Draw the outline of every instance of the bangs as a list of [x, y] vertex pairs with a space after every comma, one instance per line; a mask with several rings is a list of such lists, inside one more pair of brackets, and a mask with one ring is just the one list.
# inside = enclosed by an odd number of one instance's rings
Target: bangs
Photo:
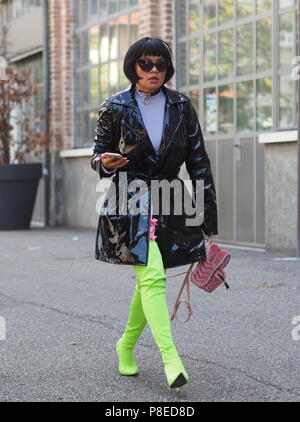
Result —
[[149, 40], [145, 40], [145, 42], [141, 44], [137, 50], [138, 58], [143, 55], [156, 56], [161, 56], [170, 60], [171, 58], [170, 53], [167, 47], [161, 40], [157, 39], [147, 39]]

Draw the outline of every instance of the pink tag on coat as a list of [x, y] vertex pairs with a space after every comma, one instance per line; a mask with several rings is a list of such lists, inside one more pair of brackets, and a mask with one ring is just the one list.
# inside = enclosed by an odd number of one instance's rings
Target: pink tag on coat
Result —
[[155, 231], [156, 225], [158, 220], [156, 218], [152, 218], [152, 214], [151, 216], [150, 227], [150, 240], [156, 240]]

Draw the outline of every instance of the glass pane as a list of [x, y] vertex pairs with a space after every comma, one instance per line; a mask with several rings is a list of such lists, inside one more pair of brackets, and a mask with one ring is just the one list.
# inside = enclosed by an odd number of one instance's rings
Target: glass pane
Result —
[[110, 95], [114, 94], [114, 93], [118, 92], [118, 62], [114, 61], [110, 63], [109, 68], [109, 75]]
[[110, 59], [112, 59], [117, 58], [118, 54], [118, 42], [117, 44], [118, 36], [118, 24], [117, 20], [113, 20], [108, 22], [109, 28], [109, 43]]
[[[41, 116], [43, 112], [43, 108], [44, 104], [43, 99], [44, 99], [43, 92], [41, 89], [34, 98], [34, 115], [37, 116]], [[38, 130], [42, 130], [42, 121], [37, 121], [36, 124], [36, 129]]]
[[100, 18], [104, 18], [102, 17], [107, 16], [108, 12], [108, 0], [99, 0], [99, 12]]
[[189, 72], [189, 80], [190, 84], [198, 84], [199, 82], [200, 66], [200, 58], [199, 43], [199, 39], [194, 39], [189, 41], [189, 57], [190, 61]]
[[219, 87], [219, 133], [229, 133], [233, 131], [234, 125], [234, 89], [233, 84], [224, 85]]
[[89, 127], [89, 112], [87, 111], [85, 112], [80, 112], [77, 114], [76, 123], [76, 146], [89, 145], [94, 141], [95, 134], [94, 129], [95, 131], [96, 126], [95, 126], [93, 131], [90, 132]]
[[233, 19], [233, 0], [219, 0], [219, 23], [222, 24]]
[[108, 5], [109, 3], [109, 14], [116, 13], [118, 9], [118, 0], [109, 0]]
[[291, 74], [280, 75], [279, 82], [279, 124], [280, 128], [291, 127], [294, 123], [294, 113], [295, 101], [296, 81], [292, 79]]
[[82, 58], [81, 55], [81, 34], [75, 33], [74, 31], [74, 67], [77, 68], [82, 64], [80, 63]]
[[130, 14], [130, 45], [136, 41], [138, 40], [138, 36], [139, 18], [139, 13], [137, 12]]
[[90, 0], [89, 3], [89, 20], [97, 20], [98, 16], [98, 0]]
[[199, 32], [200, 28], [200, 24], [199, 7], [199, 0], [190, 0], [189, 7], [189, 32], [192, 33]]
[[248, 16], [254, 13], [254, 7], [253, 9], [254, 4], [253, 0], [236, 0], [237, 17], [240, 18], [244, 18], [242, 17]]
[[100, 61], [103, 62], [108, 60], [109, 46], [108, 36], [107, 29], [107, 25], [103, 25], [100, 29]]
[[123, 70], [123, 61], [120, 61], [119, 64], [119, 90], [123, 90], [124, 89], [128, 86], [130, 82], [126, 77]]
[[212, 81], [216, 79], [216, 34], [212, 34], [204, 36], [204, 80], [205, 82]]
[[119, 0], [119, 10], [122, 11], [122, 10], [127, 8], [129, 6], [127, 5], [128, 1], [126, 0]]
[[260, 72], [272, 69], [272, 23], [271, 18], [267, 18], [261, 20], [257, 22], [256, 28], [257, 46], [256, 45], [257, 53], [257, 72]]
[[97, 26], [92, 26], [89, 31], [90, 39], [89, 53], [90, 63], [93, 64], [98, 64], [99, 60], [99, 27]]
[[137, 5], [138, 4], [138, 0], [129, 0], [129, 2], [130, 6]]
[[254, 73], [253, 72], [253, 27], [252, 23], [250, 24], [242, 25], [237, 27], [237, 76]]
[[257, 117], [256, 115], [257, 130], [269, 130], [272, 126], [272, 78], [261, 78], [256, 81], [256, 103]]
[[195, 109], [198, 115], [199, 111], [199, 90], [195, 89], [197, 90], [194, 90], [190, 91], [189, 96]]
[[34, 73], [34, 81], [37, 83], [43, 83], [43, 64], [42, 57], [40, 56], [33, 61]]
[[217, 23], [216, 18], [216, 6], [217, 0], [208, 0], [204, 2], [203, 7], [204, 27], [204, 29], [208, 29], [210, 27], [216, 26]]
[[257, 5], [256, 9], [258, 14], [263, 12], [268, 11], [272, 9], [272, 0], [257, 0]]
[[[90, 71], [86, 70], [82, 72], [81, 84], [82, 82], [81, 88], [82, 96], [82, 103], [84, 105], [89, 103], [89, 92], [90, 94], [89, 85], [89, 72]], [[81, 103], [79, 103], [80, 104], [81, 106]]]
[[186, 33], [186, 0], [177, 0], [176, 6], [177, 4], [176, 11], [176, 22], [177, 36], [180, 37], [185, 35]]
[[177, 79], [178, 77], [177, 83], [179, 87], [185, 86], [187, 83], [187, 54], [186, 43], [184, 42], [180, 42], [179, 44], [178, 42], [177, 53]]
[[98, 117], [99, 119], [98, 113], [94, 111], [90, 111], [89, 114], [89, 131], [91, 139], [93, 139], [95, 135], [95, 130], [97, 125]]
[[104, 64], [100, 66], [100, 102], [104, 101], [109, 95], [108, 90], [108, 64]]
[[233, 31], [231, 28], [219, 32], [220, 39], [219, 62], [219, 79], [228, 78], [233, 77]]
[[294, 12], [289, 12], [291, 13], [286, 13], [279, 16], [279, 45], [280, 67], [291, 66], [291, 61], [294, 55], [294, 45], [296, 36], [294, 34], [293, 28]]
[[283, 8], [290, 7], [294, 5], [294, 1], [296, 0], [279, 0], [279, 8]]
[[82, 66], [89, 63], [89, 57], [88, 32], [82, 32], [81, 35], [80, 49], [79, 56], [80, 65]]
[[22, 14], [23, 16], [29, 12], [29, 7], [28, 0], [27, 1], [21, 0]]
[[121, 56], [125, 55], [129, 47], [129, 26], [128, 28], [129, 16], [127, 15], [122, 15], [118, 18], [119, 24], [119, 48], [120, 54]]
[[205, 89], [204, 90], [204, 131], [209, 134], [211, 134], [216, 133], [217, 129], [217, 97], [215, 88], [207, 88]]
[[75, 92], [74, 93], [75, 101], [76, 105], [84, 103], [83, 102], [81, 97], [82, 95], [82, 72], [77, 72], [75, 73], [74, 82], [74, 88]]
[[254, 102], [253, 85], [253, 81], [242, 82], [237, 84], [237, 127], [239, 131], [253, 131], [254, 115]]
[[99, 82], [98, 67], [92, 67], [94, 68], [90, 68], [90, 103], [93, 104], [98, 104], [99, 102], [99, 94], [98, 96], [99, 88]]
[[87, 23], [88, 17], [88, 13], [87, 13], [88, 11], [86, 6], [86, 2], [82, 1], [81, 3], [80, 18], [80, 24], [83, 25]]

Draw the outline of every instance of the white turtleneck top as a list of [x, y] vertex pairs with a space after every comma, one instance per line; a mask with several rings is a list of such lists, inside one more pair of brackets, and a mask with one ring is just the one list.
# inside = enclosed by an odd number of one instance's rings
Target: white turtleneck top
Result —
[[[143, 101], [144, 94], [135, 87], [135, 98], [142, 116], [143, 121], [149, 137], [156, 153], [156, 155], [159, 155], [159, 149], [162, 138], [163, 130], [164, 111], [165, 107], [166, 98], [162, 90], [162, 89], [156, 94], [151, 96], [150, 99], [151, 99], [149, 104], [145, 104]], [[107, 173], [114, 173], [116, 169], [110, 170], [104, 167], [101, 162], [102, 169]]]
[[143, 94], [137, 88], [135, 97], [142, 115], [143, 121], [150, 139], [157, 155], [159, 154], [159, 149], [162, 138], [163, 128], [164, 110], [165, 106], [166, 98], [162, 90], [161, 90], [156, 94], [150, 97], [151, 100], [149, 104], [145, 104], [143, 101]]

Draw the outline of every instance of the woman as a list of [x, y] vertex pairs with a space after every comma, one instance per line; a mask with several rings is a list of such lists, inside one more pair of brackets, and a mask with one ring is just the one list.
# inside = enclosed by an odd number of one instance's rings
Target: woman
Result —
[[[117, 343], [116, 350], [119, 361], [119, 373], [123, 375], [136, 375], [139, 371], [133, 355], [134, 347], [146, 324], [148, 324], [161, 353], [168, 384], [172, 388], [178, 388], [187, 383], [189, 378], [173, 342], [165, 291], [166, 285], [166, 269], [192, 263], [206, 258], [204, 236], [210, 241], [212, 235], [218, 234], [216, 196], [209, 158], [206, 153], [200, 124], [190, 98], [164, 85], [174, 74], [171, 49], [168, 43], [158, 38], [145, 37], [132, 44], [124, 59], [123, 71], [131, 83], [128, 88], [107, 98], [100, 106], [91, 167], [99, 173], [101, 179], [113, 176], [105, 203], [105, 212], [101, 213], [97, 230], [95, 258], [101, 261], [118, 264], [132, 265], [135, 271], [137, 282], [132, 300], [127, 324], [124, 333]], [[159, 197], [158, 212], [153, 207], [152, 182], [178, 182], [184, 194], [184, 182], [177, 176], [184, 161], [193, 185], [193, 194], [196, 195], [196, 180], [204, 179], [204, 221], [196, 226], [186, 224], [187, 215], [183, 209], [180, 214], [174, 212], [179, 200], [184, 206], [184, 195], [173, 194], [169, 199], [169, 212], [161, 212], [166, 200], [165, 193]], [[139, 187], [139, 204], [146, 212], [132, 213], [134, 197], [132, 181]], [[118, 161], [105, 152], [121, 153], [122, 157]]]

